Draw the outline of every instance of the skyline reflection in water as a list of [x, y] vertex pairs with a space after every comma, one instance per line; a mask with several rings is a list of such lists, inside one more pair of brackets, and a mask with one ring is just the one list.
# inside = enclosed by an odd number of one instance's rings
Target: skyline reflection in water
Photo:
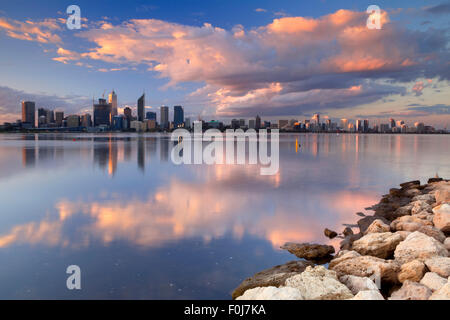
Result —
[[[357, 222], [355, 213], [377, 202], [382, 194], [404, 181], [418, 179], [424, 181], [437, 173], [444, 177], [450, 176], [448, 161], [450, 157], [449, 138], [444, 135], [380, 135], [280, 134], [280, 170], [275, 176], [260, 176], [258, 165], [173, 165], [169, 157], [174, 144], [169, 136], [128, 134], [95, 135], [43, 134], [39, 135], [0, 135], [0, 191], [2, 208], [0, 218], [0, 298], [87, 298], [202, 299], [229, 298], [229, 292], [245, 278], [263, 269], [295, 259], [291, 254], [278, 250], [286, 241], [327, 243], [322, 233], [325, 226], [341, 232], [343, 223]], [[65, 288], [65, 268], [71, 264], [79, 264], [83, 273], [83, 290], [74, 293]], [[296, 138], [302, 146], [298, 151], [295, 147]]]

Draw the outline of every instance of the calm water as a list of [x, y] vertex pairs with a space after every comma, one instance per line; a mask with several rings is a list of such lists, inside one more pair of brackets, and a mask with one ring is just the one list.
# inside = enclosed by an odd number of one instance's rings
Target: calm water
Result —
[[[277, 248], [287, 241], [303, 241], [327, 242], [322, 233], [324, 227], [342, 230], [342, 223], [354, 223], [357, 219], [355, 213], [377, 202], [382, 194], [399, 183], [414, 179], [424, 180], [437, 174], [450, 178], [450, 135], [371, 135], [293, 134], [280, 136], [280, 172], [274, 176], [261, 176], [256, 165], [173, 165], [169, 153], [174, 144], [165, 135], [82, 135], [44, 134], [39, 135], [0, 135], [0, 299], [76, 299], [80, 298], [125, 299], [230, 299], [229, 293], [245, 278], [265, 268], [289, 261], [295, 257]], [[79, 265], [82, 272], [82, 291], [66, 290], [66, 267], [73, 264]], [[301, 148], [296, 152], [295, 139], [300, 140]]]

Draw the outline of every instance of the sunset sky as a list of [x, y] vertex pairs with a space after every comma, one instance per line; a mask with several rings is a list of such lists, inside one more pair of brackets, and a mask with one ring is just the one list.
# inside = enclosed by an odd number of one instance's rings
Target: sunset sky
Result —
[[[250, 118], [258, 114], [264, 119], [307, 119], [315, 112], [332, 119], [347, 118], [367, 118], [376, 123], [391, 117], [410, 123], [420, 120], [443, 129], [450, 121], [450, 41], [450, 3], [444, 0], [372, 1], [303, 0], [187, 1], [45, 1], [2, 1], [0, 8], [0, 123], [20, 118], [20, 100], [33, 100], [38, 107], [64, 110], [66, 114], [92, 112], [92, 97], [99, 98], [113, 89], [117, 92], [120, 108], [136, 105], [137, 98], [145, 91], [147, 109], [157, 111], [160, 105], [184, 105], [187, 117], [210, 119]], [[83, 22], [81, 30], [69, 30], [66, 26], [66, 9], [71, 3], [80, 6]], [[375, 3], [382, 9], [380, 30], [367, 29], [367, 7]]]

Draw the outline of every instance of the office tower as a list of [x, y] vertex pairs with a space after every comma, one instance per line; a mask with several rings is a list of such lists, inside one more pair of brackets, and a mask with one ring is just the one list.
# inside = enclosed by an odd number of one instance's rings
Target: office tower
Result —
[[185, 118], [185, 128], [190, 129], [191, 125], [191, 121], [190, 118]]
[[157, 117], [156, 112], [146, 112], [146, 119], [149, 120], [155, 120], [155, 122]]
[[368, 121], [367, 119], [363, 121], [363, 130], [364, 132], [368, 132], [369, 130], [369, 119]]
[[238, 129], [240, 127], [240, 123], [239, 120], [236, 119], [232, 119], [231, 123], [231, 127], [234, 129]]
[[249, 122], [248, 128], [251, 129], [255, 129], [256, 126], [255, 121], [256, 123], [255, 119], [250, 119]]
[[261, 128], [261, 117], [260, 119], [259, 115], [257, 115], [255, 121], [255, 129], [257, 129], [257, 130]]
[[22, 101], [22, 123], [26, 123], [27, 124], [33, 128], [35, 127], [35, 102], [29, 101]]
[[391, 118], [389, 119], [390, 127], [391, 129], [396, 127], [396, 123], [395, 119]]
[[174, 106], [174, 126], [175, 128], [182, 127], [184, 122], [184, 110], [182, 106]]
[[42, 116], [47, 117], [47, 110], [44, 108], [38, 108], [38, 118], [40, 118]]
[[38, 128], [44, 127], [46, 125], [47, 121], [46, 116], [39, 116], [38, 119]]
[[139, 121], [144, 121], [145, 107], [145, 94], [143, 94], [138, 100], [137, 104], [138, 120]]
[[127, 107], [125, 108], [124, 109], [124, 115], [127, 119], [131, 119], [132, 117], [132, 112], [131, 108]]
[[47, 124], [53, 123], [55, 122], [55, 118], [54, 111], [52, 110], [46, 110], [46, 116]]
[[362, 121], [358, 119], [356, 122], [356, 130], [357, 132], [361, 132], [363, 128], [362, 127]]
[[118, 115], [118, 111], [117, 96], [114, 90], [109, 94], [108, 99], [108, 103], [111, 104], [111, 116], [113, 117], [117, 115]]
[[320, 123], [320, 115], [318, 114], [314, 114], [312, 118], [314, 124], [318, 126]]
[[94, 126], [98, 126], [103, 125], [110, 126], [111, 124], [111, 104], [106, 103], [106, 99], [99, 99], [99, 103], [98, 104], [94, 104], [93, 110], [94, 118]]
[[82, 127], [86, 127], [87, 128], [92, 126], [92, 119], [90, 114], [84, 114], [81, 118], [81, 125]]
[[56, 111], [55, 114], [55, 120], [56, 124], [58, 127], [62, 127], [64, 116], [64, 112], [62, 111]]
[[420, 122], [416, 122], [414, 125], [416, 129], [416, 132], [419, 133], [423, 133], [425, 131], [425, 127], [424, 123]]
[[340, 120], [340, 126], [342, 130], [347, 130], [348, 128], [348, 120], [344, 118]]
[[246, 124], [245, 119], [240, 119], [239, 122], [239, 127], [245, 127]]
[[161, 106], [160, 111], [160, 125], [162, 129], [169, 129], [169, 107], [167, 106]]
[[122, 115], [115, 115], [117, 116], [113, 116], [112, 125], [112, 129], [115, 130], [123, 130], [124, 128], [124, 123], [126, 120], [124, 116]]
[[67, 118], [67, 127], [70, 128], [76, 128], [80, 126], [80, 117], [77, 115], [69, 115]]
[[331, 120], [329, 119], [327, 119], [325, 123], [326, 129], [328, 129], [326, 130], [331, 129], [332, 123], [331, 125]]

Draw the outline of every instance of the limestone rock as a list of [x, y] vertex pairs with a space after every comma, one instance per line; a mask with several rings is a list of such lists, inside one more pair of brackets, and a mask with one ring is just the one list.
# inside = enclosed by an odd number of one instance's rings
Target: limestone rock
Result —
[[450, 258], [446, 257], [432, 257], [434, 258], [426, 259], [425, 263], [429, 270], [436, 273], [441, 276], [447, 279], [450, 275]]
[[349, 299], [353, 297], [353, 295], [347, 287], [338, 281], [335, 271], [328, 270], [322, 266], [316, 266], [315, 268], [307, 267], [303, 273], [292, 277], [286, 280], [286, 286], [292, 287], [298, 289], [305, 300], [338, 300]]
[[305, 261], [292, 261], [285, 264], [276, 266], [272, 268], [264, 270], [256, 274], [251, 277], [246, 279], [234, 290], [232, 294], [232, 298], [234, 299], [243, 294], [246, 290], [257, 287], [266, 287], [271, 286], [278, 287], [284, 285], [286, 279], [292, 276], [302, 272], [306, 269], [307, 266], [312, 266], [313, 264], [309, 262]]
[[361, 255], [355, 251], [343, 250], [342, 250], [332, 259], [334, 260], [330, 261], [329, 266], [330, 269], [341, 262], [348, 259], [357, 258], [355, 257], [360, 257]]
[[357, 223], [360, 229], [361, 234], [362, 233], [365, 233], [366, 231], [369, 227], [374, 221], [378, 220], [383, 223], [388, 224], [389, 224], [389, 221], [386, 219], [380, 216], [365, 216], [365, 217], [359, 220], [358, 221]]
[[411, 214], [414, 215], [415, 215], [423, 211], [427, 211], [431, 213], [432, 209], [431, 205], [424, 201], [418, 200], [410, 203], [413, 205], [413, 206], [411, 210]]
[[400, 289], [394, 292], [388, 300], [427, 300], [432, 294], [431, 290], [427, 287], [421, 284], [407, 280]]
[[361, 291], [352, 298], [349, 300], [384, 300], [383, 296], [381, 294], [378, 290], [364, 290], [366, 291]]
[[398, 282], [397, 274], [400, 269], [400, 265], [396, 261], [390, 260], [386, 260], [371, 256], [358, 256], [360, 257], [349, 258], [341, 261], [332, 265], [330, 263], [329, 268], [337, 272], [338, 276], [348, 275], [352, 275], [362, 277], [375, 277], [378, 273], [381, 278], [381, 282], [396, 283]]
[[433, 293], [431, 297], [430, 296], [430, 300], [450, 300], [450, 280], [448, 280], [446, 284], [441, 288]]
[[370, 225], [365, 232], [365, 234], [374, 233], [380, 233], [389, 232], [390, 230], [390, 226], [379, 219], [375, 219]]
[[350, 275], [344, 275], [339, 278], [340, 282], [347, 286], [355, 296], [357, 294], [361, 291], [371, 290], [378, 291], [378, 287], [376, 285], [370, 278], [366, 277], [361, 277]]
[[324, 235], [329, 238], [332, 239], [334, 239], [338, 234], [334, 231], [327, 228], [324, 231]]
[[445, 233], [450, 233], [450, 204], [445, 203], [433, 208], [434, 217], [433, 220], [435, 227], [439, 229]]
[[322, 258], [330, 255], [335, 252], [334, 246], [326, 245], [315, 244], [305, 243], [291, 243], [289, 242], [284, 245], [281, 248], [295, 255], [299, 258], [303, 258], [305, 259], [312, 260]]
[[450, 251], [450, 237], [447, 237], [444, 242], [444, 247], [445, 245], [446, 249]]
[[438, 290], [440, 289], [447, 283], [447, 279], [444, 278], [433, 272], [427, 272], [421, 280], [420, 283], [426, 286], [432, 290], [433, 292]]
[[415, 282], [419, 282], [422, 278], [426, 270], [425, 264], [422, 262], [418, 260], [414, 260], [409, 262], [402, 265], [399, 273], [398, 276], [399, 281], [402, 283], [406, 282], [408, 280]]
[[421, 219], [419, 217], [415, 216], [403, 216], [394, 220], [390, 225], [390, 226], [392, 230], [403, 231], [408, 231], [412, 232], [415, 231], [422, 226], [431, 226], [434, 224], [433, 223], [427, 220]]
[[300, 290], [290, 287], [284, 287], [278, 288], [270, 286], [271, 287], [258, 287], [247, 290], [243, 295], [236, 298], [236, 300], [303, 300]]
[[400, 184], [400, 186], [402, 189], [415, 188], [419, 186], [420, 186], [420, 180], [414, 180], [412, 181], [411, 181]]
[[400, 242], [396, 248], [394, 254], [395, 260], [402, 264], [415, 260], [425, 261], [425, 260], [435, 256], [442, 256], [447, 257], [448, 253], [447, 249], [443, 245], [443, 244], [433, 238], [426, 235], [417, 231], [410, 234], [404, 241]]
[[385, 259], [389, 257], [393, 254], [396, 247], [403, 239], [401, 235], [399, 234], [388, 232], [383, 233], [370, 233], [358, 240], [353, 242], [352, 250], [356, 251], [362, 255], [368, 255], [377, 257]]
[[437, 204], [450, 203], [450, 187], [444, 187], [442, 188], [437, 190], [434, 195], [435, 195], [436, 201]]
[[431, 205], [432, 204], [436, 201], [435, 199], [435, 195], [433, 194], [420, 194], [422, 195], [418, 195], [412, 198], [411, 202], [418, 201], [424, 201], [429, 204]]

